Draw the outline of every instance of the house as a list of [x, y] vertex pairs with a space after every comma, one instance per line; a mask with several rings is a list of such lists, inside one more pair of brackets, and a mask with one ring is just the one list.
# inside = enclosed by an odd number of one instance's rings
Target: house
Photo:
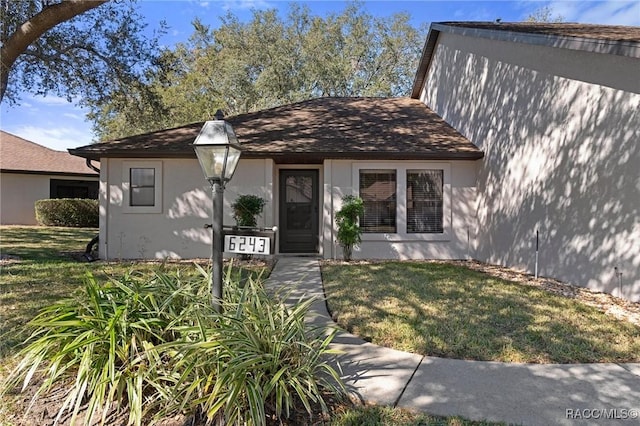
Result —
[[[321, 98], [228, 118], [244, 149], [236, 173], [225, 189], [225, 224], [232, 225], [230, 204], [241, 194], [258, 195], [267, 201], [259, 226], [278, 226], [277, 253], [311, 253], [327, 258], [341, 257], [343, 251], [337, 245], [334, 218], [344, 195], [361, 193], [370, 204], [364, 219], [365, 233], [358, 257], [430, 258], [435, 257], [460, 258], [467, 255], [467, 228], [474, 225], [474, 198], [477, 162], [484, 154], [419, 100], [406, 98]], [[74, 154], [101, 161], [101, 209], [100, 254], [102, 258], [205, 258], [210, 254], [211, 231], [203, 226], [211, 217], [211, 192], [195, 156], [192, 144], [204, 123], [194, 124], [70, 150]], [[131, 190], [139, 170], [152, 170], [148, 184], [154, 193], [153, 205], [137, 205], [131, 201]], [[433, 214], [426, 214], [423, 222], [438, 222], [437, 232], [426, 232], [408, 222], [413, 212], [427, 210], [434, 202], [439, 204]], [[437, 188], [428, 195], [425, 181], [430, 179]]]
[[53, 150], [0, 130], [0, 224], [5, 225], [11, 224], [20, 225], [36, 225], [35, 208], [35, 202], [40, 199], [59, 198], [98, 198], [98, 188], [99, 174], [88, 167], [83, 159], [73, 156], [66, 152]]
[[[638, 63], [640, 40], [637, 28], [559, 24], [440, 23], [431, 27], [410, 98], [321, 98], [228, 118], [244, 148], [236, 173], [225, 189], [225, 224], [232, 224], [230, 204], [241, 194], [259, 195], [267, 201], [259, 226], [278, 226], [276, 253], [302, 253], [337, 259], [343, 254], [336, 241], [335, 217], [344, 195], [361, 195], [365, 205], [363, 242], [354, 253], [354, 258], [447, 259], [473, 258], [534, 272], [537, 236], [539, 273], [634, 299], [640, 300], [640, 247], [638, 157]], [[192, 124], [69, 150], [72, 154], [100, 162], [100, 256], [106, 259], [151, 258], [201, 258], [210, 256], [211, 230], [203, 228], [211, 214], [210, 188], [204, 178], [191, 145], [204, 123]], [[145, 201], [132, 199], [132, 193], [145, 191]]]
[[572, 24], [514, 24], [455, 22], [432, 24], [413, 86], [412, 98], [421, 100], [486, 154], [478, 165], [473, 235], [473, 257], [483, 261], [517, 268], [533, 273], [535, 269], [536, 233], [539, 252], [538, 266], [540, 274], [603, 291], [635, 301], [640, 301], [640, 27], [630, 27]]

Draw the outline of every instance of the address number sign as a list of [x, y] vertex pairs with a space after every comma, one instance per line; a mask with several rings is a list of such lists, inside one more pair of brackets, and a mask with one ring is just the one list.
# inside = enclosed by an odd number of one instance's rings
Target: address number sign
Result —
[[226, 252], [242, 254], [253, 254], [270, 255], [270, 238], [268, 237], [241, 235], [225, 235], [224, 242], [224, 251]]

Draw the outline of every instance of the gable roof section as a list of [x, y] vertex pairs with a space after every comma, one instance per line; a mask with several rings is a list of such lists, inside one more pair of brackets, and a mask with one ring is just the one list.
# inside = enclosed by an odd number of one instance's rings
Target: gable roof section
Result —
[[0, 130], [0, 171], [7, 172], [37, 174], [69, 175], [86, 176], [93, 176], [98, 177], [97, 173], [92, 172], [81, 158], [75, 157], [66, 152], [60, 151], [56, 151], [6, 132]]
[[482, 22], [439, 22], [431, 25], [414, 81], [411, 97], [415, 99], [419, 97], [437, 40], [440, 32], [452, 33], [466, 36], [539, 45], [598, 53], [619, 55], [635, 58], [640, 58], [640, 27], [567, 23], [530, 23], [526, 22], [510, 23]]
[[[280, 163], [307, 162], [320, 162], [324, 159], [481, 159], [484, 153], [421, 102], [410, 98], [330, 98], [326, 97], [301, 102], [237, 116], [225, 118], [232, 125], [243, 148], [243, 158], [271, 158]], [[92, 159], [103, 157], [135, 157], [158, 158], [165, 157], [196, 158], [192, 145], [203, 124], [199, 122], [172, 129], [164, 130], [91, 145], [70, 150], [72, 154]]]

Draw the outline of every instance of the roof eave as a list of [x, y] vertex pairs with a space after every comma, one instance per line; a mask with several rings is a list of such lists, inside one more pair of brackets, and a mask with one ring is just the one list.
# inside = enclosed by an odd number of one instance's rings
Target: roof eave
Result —
[[68, 172], [54, 171], [47, 171], [45, 170], [41, 171], [35, 170], [15, 169], [11, 169], [1, 168], [0, 172], [4, 173], [15, 174], [43, 175], [62, 176], [85, 177], [93, 177], [98, 178], [100, 174], [94, 173]]
[[[447, 152], [332, 152], [266, 152], [244, 151], [241, 158], [256, 159], [272, 158], [277, 162], [285, 160], [289, 162], [296, 162], [321, 161], [325, 159], [375, 160], [476, 160], [484, 157], [484, 152], [479, 151]], [[147, 150], [117, 150], [85, 152], [73, 152], [69, 151], [73, 154], [94, 160], [102, 158], [151, 158], [186, 159], [196, 158], [194, 151], [155, 152]]]
[[610, 54], [635, 58], [640, 58], [640, 45], [636, 42], [613, 40], [604, 40], [592, 38], [543, 34], [469, 27], [448, 25], [444, 23], [432, 23], [425, 43], [412, 88], [411, 98], [418, 99], [422, 91], [438, 38], [439, 34], [443, 32], [470, 37], [487, 38], [487, 39], [552, 47], [606, 54]]
[[609, 54], [632, 57], [633, 58], [640, 58], [640, 46], [637, 42], [617, 40], [611, 40], [573, 36], [568, 36], [516, 31], [490, 29], [448, 25], [445, 23], [433, 23], [432, 28], [440, 32], [446, 32], [466, 36], [484, 38], [502, 41], [506, 41], [574, 50], [580, 50], [594, 53]]
[[414, 80], [410, 97], [414, 99], [419, 99], [421, 91], [424, 86], [427, 73], [435, 48], [440, 31], [434, 27], [438, 24], [431, 24], [418, 66]]

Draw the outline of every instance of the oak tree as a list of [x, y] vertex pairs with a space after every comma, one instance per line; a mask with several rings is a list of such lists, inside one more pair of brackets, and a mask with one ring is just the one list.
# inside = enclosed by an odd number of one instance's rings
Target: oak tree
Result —
[[409, 14], [398, 14], [388, 17], [375, 17], [365, 11], [359, 2], [347, 6], [343, 11], [325, 16], [313, 16], [307, 7], [292, 4], [284, 17], [275, 10], [254, 10], [251, 20], [244, 22], [231, 12], [220, 18], [222, 22], [215, 30], [198, 20], [193, 22], [194, 31], [189, 40], [163, 52], [153, 66], [147, 69], [146, 82], [136, 93], [123, 93], [112, 97], [105, 103], [93, 103], [90, 116], [101, 139], [118, 137], [210, 119], [213, 112], [220, 108], [228, 115], [254, 111], [321, 96], [401, 96], [409, 93], [426, 34], [426, 27], [416, 28], [411, 25]]
[[43, 95], [51, 93], [71, 99], [77, 97], [99, 102], [114, 90], [125, 90], [128, 85], [140, 80], [141, 70], [153, 59], [156, 38], [143, 35], [144, 21], [137, 12], [133, 1], [82, 0], [0, 0], [0, 37], [1, 47], [0, 100], [17, 101], [23, 91]]

